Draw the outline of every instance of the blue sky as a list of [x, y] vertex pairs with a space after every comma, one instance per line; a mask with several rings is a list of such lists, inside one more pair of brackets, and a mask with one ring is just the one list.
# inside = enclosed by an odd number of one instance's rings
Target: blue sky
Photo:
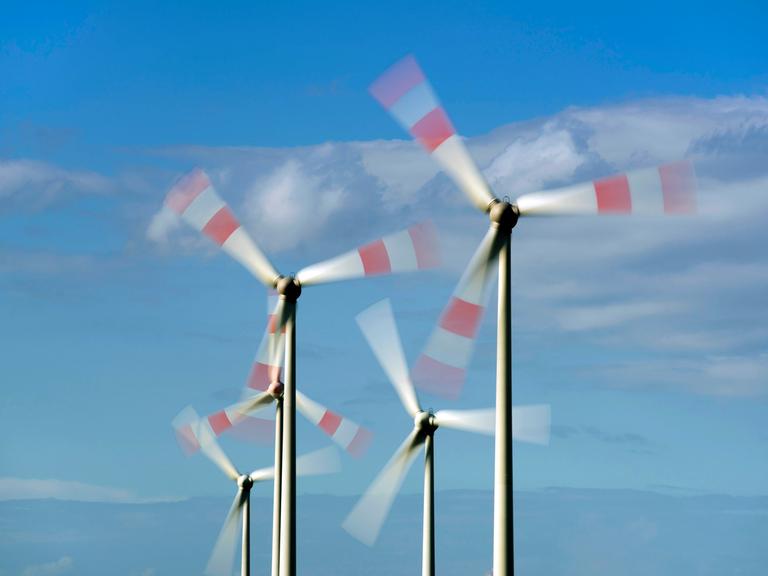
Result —
[[[414, 360], [487, 223], [367, 93], [367, 87], [391, 62], [414, 52], [496, 193], [511, 195], [687, 157], [697, 162], [701, 215], [687, 219], [528, 220], [516, 229], [514, 244], [514, 402], [552, 404], [553, 429], [550, 447], [516, 446], [516, 485], [529, 491], [552, 487], [647, 490], [685, 494], [764, 495], [768, 472], [765, 423], [768, 392], [768, 335], [765, 307], [768, 267], [764, 256], [768, 142], [767, 51], [759, 2], [715, 6], [651, 3], [630, 9], [611, 3], [528, 6], [443, 3], [229, 5], [213, 10], [206, 5], [80, 3], [6, 6], [0, 28], [0, 334], [3, 340], [0, 464], [0, 499], [42, 496], [130, 501], [229, 494], [220, 474], [200, 458], [185, 459], [175, 445], [169, 421], [186, 403], [210, 410], [238, 396], [263, 329], [265, 291], [236, 263], [158, 212], [173, 180], [196, 164], [205, 167], [238, 216], [280, 269], [291, 272], [434, 214], [442, 237], [446, 267], [435, 272], [307, 289], [300, 302], [300, 385], [308, 395], [370, 427], [377, 436], [363, 461], [348, 461], [341, 476], [309, 482], [300, 490], [317, 494], [359, 494], [408, 430], [409, 421], [354, 325], [354, 315], [383, 297], [391, 297], [410, 360]], [[491, 489], [492, 440], [441, 430], [437, 444], [438, 489]], [[486, 317], [465, 395], [454, 404], [424, 395], [427, 406], [480, 408], [493, 404], [493, 324]], [[270, 460], [270, 448], [227, 441], [225, 447], [244, 467]], [[300, 424], [300, 450], [324, 446], [325, 437]], [[418, 492], [420, 475], [412, 471], [404, 490]], [[25, 492], [18, 479], [47, 480]]]

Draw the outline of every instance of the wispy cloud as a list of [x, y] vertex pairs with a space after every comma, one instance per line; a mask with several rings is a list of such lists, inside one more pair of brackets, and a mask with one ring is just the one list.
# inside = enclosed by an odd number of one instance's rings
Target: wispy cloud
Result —
[[640, 319], [646, 319], [651, 316], [667, 314], [678, 310], [682, 307], [677, 303], [652, 302], [634, 302], [614, 304], [604, 303], [591, 306], [582, 306], [562, 309], [556, 319], [563, 329], [569, 331], [579, 331], [612, 328]]
[[137, 496], [130, 491], [119, 488], [90, 484], [81, 482], [55, 479], [40, 479], [9, 477], [0, 477], [0, 501], [11, 500], [46, 499], [91, 502], [103, 502], [132, 503], [178, 501], [178, 498], [146, 498]]
[[579, 426], [553, 425], [551, 431], [553, 436], [563, 439], [588, 438], [604, 443], [633, 448], [646, 448], [650, 445], [650, 441], [646, 437], [636, 433], [628, 432], [614, 433], [616, 432], [609, 432], [593, 426]]
[[5, 203], [13, 201], [18, 205], [39, 209], [64, 196], [78, 194], [102, 194], [114, 189], [111, 180], [95, 172], [67, 170], [51, 164], [34, 160], [21, 159], [19, 160], [0, 160], [0, 201]]
[[74, 562], [72, 558], [68, 556], [63, 556], [57, 560], [45, 563], [30, 565], [23, 569], [21, 573], [22, 576], [55, 576], [62, 574], [70, 573], [74, 567]]
[[698, 355], [692, 358], [681, 358], [645, 359], [639, 362], [619, 363], [593, 370], [596, 375], [613, 386], [623, 388], [670, 388], [686, 390], [694, 393], [707, 395], [740, 398], [759, 397], [768, 395], [768, 352], [756, 352], [751, 354], [733, 355]]

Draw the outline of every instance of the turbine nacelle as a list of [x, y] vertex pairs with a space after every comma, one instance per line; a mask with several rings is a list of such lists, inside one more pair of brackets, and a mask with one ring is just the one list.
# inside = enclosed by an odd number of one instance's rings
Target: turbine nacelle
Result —
[[519, 207], [515, 204], [512, 204], [508, 201], [495, 199], [489, 206], [488, 210], [490, 219], [492, 223], [500, 232], [507, 233], [513, 229], [517, 223], [520, 215]]
[[283, 394], [284, 390], [284, 384], [279, 380], [273, 380], [269, 385], [266, 391], [271, 396], [276, 400], [281, 398]]
[[253, 486], [254, 482], [250, 475], [244, 474], [237, 477], [237, 484], [239, 488], [245, 491], [249, 490]]
[[434, 413], [430, 411], [420, 410], [414, 417], [414, 428], [425, 435], [431, 435], [438, 427], [438, 425]]
[[280, 275], [275, 282], [275, 289], [286, 301], [293, 302], [297, 301], [302, 291], [300, 282], [294, 276], [286, 276]]

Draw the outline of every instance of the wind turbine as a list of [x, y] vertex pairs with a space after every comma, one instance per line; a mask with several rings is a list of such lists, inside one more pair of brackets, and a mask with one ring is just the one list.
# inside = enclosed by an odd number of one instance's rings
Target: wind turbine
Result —
[[[243, 401], [230, 407], [238, 413], [249, 414], [274, 400], [278, 406], [282, 397], [282, 379], [285, 342], [284, 317], [282, 301], [270, 290], [267, 302], [267, 328], [261, 342], [247, 381], [247, 392]], [[352, 456], [358, 458], [364, 454], [372, 438], [372, 433], [367, 429], [311, 399], [297, 389], [296, 394], [296, 408], [309, 422], [320, 429], [338, 445]], [[233, 424], [225, 419], [226, 411], [219, 417], [222, 425], [226, 428]]]
[[[275, 476], [279, 478], [282, 465], [282, 397], [283, 393], [282, 372], [284, 357], [285, 332], [279, 329], [282, 302], [270, 290], [267, 301], [267, 327], [258, 349], [254, 363], [248, 378], [244, 399], [199, 419], [198, 426], [206, 428], [207, 434], [217, 438], [240, 425], [246, 420], [260, 423], [267, 422], [251, 415], [274, 402], [276, 413], [274, 437], [275, 462], [274, 466]], [[368, 429], [316, 402], [297, 389], [296, 394], [296, 408], [308, 421], [326, 434], [330, 439], [354, 458], [361, 458], [371, 442], [372, 434]], [[272, 575], [277, 576], [279, 567], [281, 485], [277, 481], [274, 485]], [[184, 452], [189, 455], [200, 449], [193, 426], [181, 421], [175, 428], [178, 441]]]
[[[186, 407], [174, 418], [173, 425], [177, 432], [182, 429], [186, 441], [192, 442], [231, 480], [236, 482], [238, 489], [210, 557], [205, 573], [210, 576], [231, 576], [236, 546], [237, 526], [242, 515], [241, 568], [241, 576], [250, 576], [250, 492], [253, 485], [276, 477], [274, 467], [260, 468], [248, 474], [240, 473], [218, 444], [214, 435], [191, 407]], [[296, 463], [297, 475], [314, 475], [335, 473], [341, 468], [337, 451], [333, 447], [315, 451], [297, 458]]]
[[434, 233], [431, 225], [424, 223], [385, 237], [332, 259], [304, 268], [294, 276], [279, 274], [242, 227], [226, 204], [216, 192], [205, 172], [197, 168], [177, 181], [167, 196], [165, 205], [193, 227], [207, 236], [240, 263], [268, 288], [277, 290], [282, 304], [278, 331], [285, 330], [285, 361], [281, 434], [282, 440], [280, 507], [280, 546], [279, 573], [285, 576], [296, 576], [295, 479], [295, 422], [296, 400], [295, 374], [296, 324], [296, 304], [304, 286], [353, 278], [422, 269], [437, 265]]
[[[423, 444], [425, 456], [422, 569], [422, 576], [435, 576], [434, 491], [434, 434], [439, 426], [493, 435], [495, 414], [493, 409], [427, 411], [422, 408], [410, 378], [402, 347], [389, 300], [382, 300], [357, 316], [358, 324], [381, 366], [395, 389], [406, 412], [414, 421], [413, 429], [343, 522], [343, 527], [356, 538], [369, 545], [375, 541], [403, 480], [417, 453]], [[519, 440], [543, 444], [548, 443], [550, 414], [548, 405], [515, 407], [516, 428], [513, 432], [514, 437]]]
[[482, 295], [491, 276], [492, 266], [498, 259], [499, 280], [497, 335], [496, 416], [493, 575], [498, 576], [514, 574], [512, 464], [511, 339], [510, 267], [511, 232], [521, 216], [552, 215], [653, 213], [687, 213], [695, 210], [695, 185], [692, 167], [684, 162], [620, 175], [554, 190], [523, 195], [513, 203], [495, 196], [466, 149], [414, 57], [409, 55], [384, 72], [369, 88], [373, 96], [426, 150], [476, 207], [489, 215], [491, 225], [470, 262], [414, 370], [417, 384], [438, 393], [455, 397], [460, 390], [484, 307]]

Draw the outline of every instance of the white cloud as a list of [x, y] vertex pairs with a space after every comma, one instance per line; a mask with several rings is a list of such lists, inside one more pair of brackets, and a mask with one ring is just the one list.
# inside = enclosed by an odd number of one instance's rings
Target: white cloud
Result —
[[157, 498], [142, 498], [125, 489], [97, 485], [80, 482], [55, 479], [39, 479], [8, 477], [0, 477], [0, 501], [35, 499], [51, 499], [90, 502], [112, 502], [129, 503], [174, 501], [179, 499]]
[[657, 360], [647, 359], [640, 363], [619, 364], [595, 372], [612, 382], [614, 386], [625, 388], [676, 388], [703, 395], [740, 398], [763, 397], [768, 395], [768, 353], [761, 352], [750, 355], [723, 355], [701, 354], [692, 359], [673, 359]]
[[501, 189], [512, 196], [543, 188], [546, 182], [567, 180], [572, 177], [576, 171], [587, 159], [583, 151], [579, 151], [571, 133], [567, 130], [545, 123], [541, 133], [534, 136], [516, 139], [509, 143], [501, 153], [496, 156], [484, 171], [485, 175], [492, 187]]
[[146, 235], [148, 239], [162, 245], [166, 245], [169, 241], [169, 237], [177, 230], [181, 227], [181, 221], [177, 215], [167, 207], [163, 206], [160, 210], [153, 215], [148, 227]]
[[40, 251], [19, 251], [3, 250], [0, 254], [0, 272], [6, 273], [17, 272], [34, 275], [55, 275], [67, 271], [82, 273], [90, 269], [94, 261], [92, 257], [81, 255], [65, 255]]
[[0, 201], [12, 199], [36, 207], [45, 206], [55, 199], [67, 194], [79, 193], [98, 194], [110, 191], [112, 187], [111, 180], [93, 172], [66, 170], [50, 164], [38, 161], [22, 159], [20, 160], [0, 160]]
[[[768, 346], [768, 310], [760, 303], [768, 285], [768, 266], [761, 247], [768, 243], [765, 217], [768, 212], [768, 168], [761, 150], [768, 150], [768, 98], [723, 97], [711, 99], [683, 98], [639, 101], [593, 108], [571, 108], [551, 117], [501, 127], [488, 134], [467, 139], [467, 146], [498, 195], [510, 197], [691, 156], [695, 161], [699, 186], [699, 215], [686, 218], [562, 218], [523, 220], [515, 231], [513, 256], [517, 327], [531, 333], [557, 331], [570, 337], [591, 338], [600, 346], [617, 330], [623, 337], [610, 343], [634, 351], [706, 354], [709, 373], [696, 375], [709, 384], [690, 388], [703, 394], [737, 390], [757, 394], [764, 388], [754, 385], [756, 372], [762, 370], [761, 354]], [[200, 163], [211, 173], [221, 193], [268, 254], [301, 251], [304, 259], [322, 243], [327, 256], [405, 224], [427, 214], [439, 220], [449, 274], [457, 277], [485, 230], [485, 217], [470, 208], [464, 197], [418, 146], [405, 140], [326, 144], [292, 149], [196, 147], [175, 152]], [[172, 249], [193, 247], [199, 236], [160, 211], [146, 231], [151, 240]], [[729, 367], [743, 376], [732, 383], [717, 383], [726, 373], [715, 367]]]
[[[404, 209], [418, 213], [437, 213], [439, 218], [454, 209], [466, 210], [466, 201], [419, 146], [405, 140], [326, 144], [296, 148], [220, 148], [188, 147], [163, 152], [200, 162], [213, 176], [225, 198], [243, 218], [259, 242], [272, 251], [290, 250], [330, 236], [361, 215], [388, 221]], [[573, 108], [549, 118], [505, 126], [490, 133], [467, 140], [468, 147], [498, 194], [515, 197], [523, 193], [678, 159], [695, 153], [700, 161], [714, 163], [712, 145], [737, 142], [739, 135], [768, 127], [768, 100], [759, 97], [702, 99], [686, 98], [641, 101], [606, 107]], [[157, 213], [146, 231], [150, 240], [166, 245], [176, 225], [167, 214]], [[722, 197], [722, 173], [719, 180], [704, 176], [703, 202], [705, 206]], [[728, 174], [731, 181], [739, 174]], [[748, 196], [759, 196], [754, 189]]]
[[608, 304], [604, 303], [592, 306], [575, 307], [562, 309], [557, 316], [557, 321], [564, 330], [571, 331], [593, 330], [617, 327], [628, 322], [640, 319], [646, 319], [651, 316], [668, 314], [677, 311], [682, 307], [678, 304], [669, 302], [634, 302], [628, 303]]
[[72, 571], [74, 564], [73, 559], [68, 556], [64, 556], [55, 561], [27, 566], [21, 573], [22, 576], [55, 576], [68, 573]]
[[[262, 243], [267, 250], [290, 250], [304, 241], [316, 239], [325, 229], [326, 223], [335, 215], [342, 211], [351, 192], [342, 183], [334, 182], [320, 175], [310, 173], [305, 166], [292, 158], [265, 177], [255, 181], [246, 193], [243, 209], [245, 220], [254, 229], [259, 230]], [[332, 152], [327, 148], [318, 148], [318, 157], [322, 159]]]

